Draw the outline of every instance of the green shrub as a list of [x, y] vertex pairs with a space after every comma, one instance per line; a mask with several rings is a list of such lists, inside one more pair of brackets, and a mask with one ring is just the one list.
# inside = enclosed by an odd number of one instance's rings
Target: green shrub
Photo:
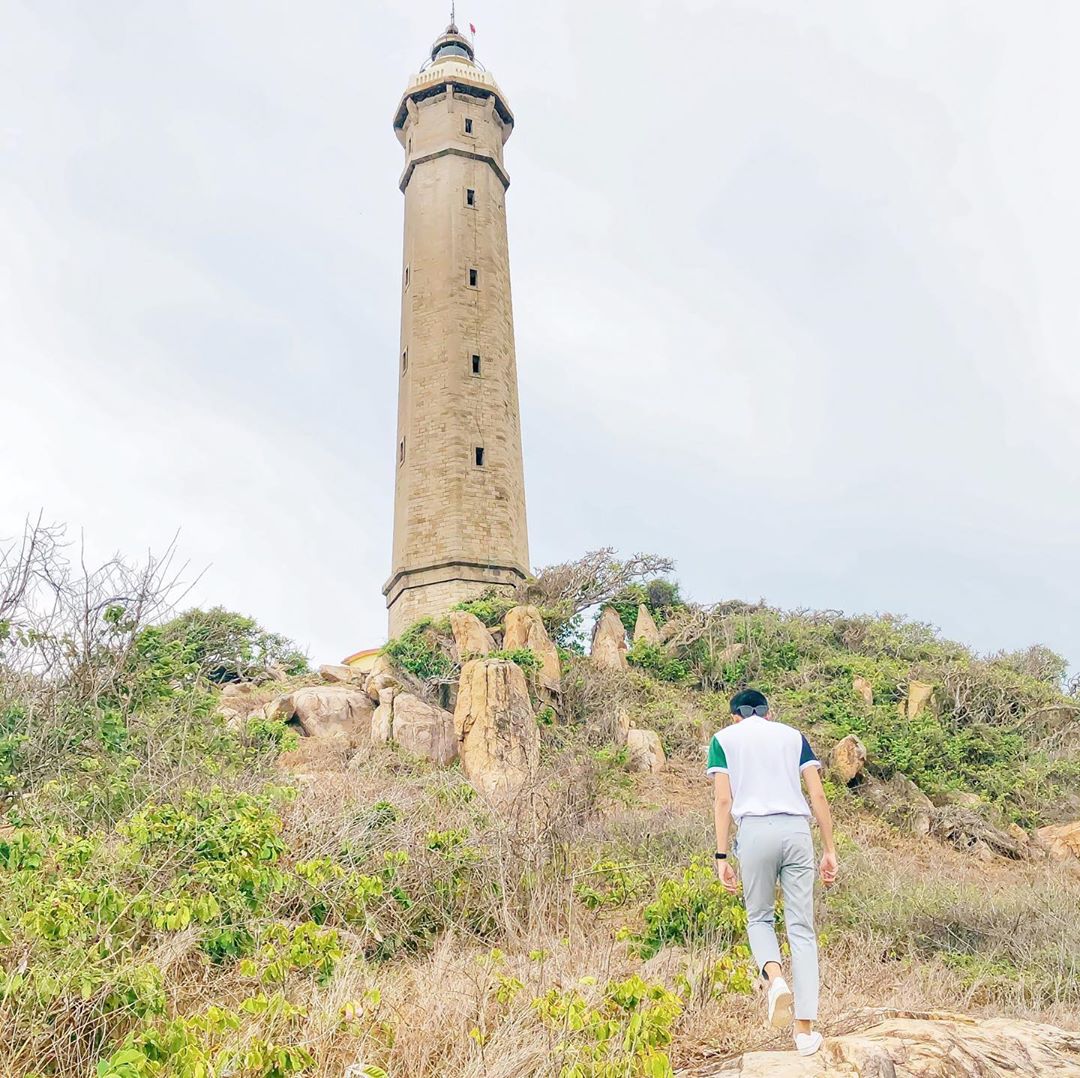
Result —
[[722, 886], [713, 868], [695, 859], [679, 879], [666, 880], [661, 886], [656, 898], [643, 912], [644, 930], [632, 938], [636, 949], [642, 958], [651, 958], [663, 947], [670, 944], [688, 947], [716, 944], [726, 951], [742, 936], [746, 927], [746, 912], [738, 898], [729, 894]]
[[499, 650], [489, 653], [487, 658], [513, 662], [520, 667], [528, 676], [537, 673], [540, 669], [542, 664], [540, 660], [530, 648], [517, 648], [519, 649]]
[[281, 667], [287, 675], [294, 676], [308, 672], [307, 658], [295, 643], [280, 635], [266, 631], [252, 618], [217, 607], [205, 611], [198, 609], [189, 610], [161, 626], [144, 630], [144, 639], [156, 636], [165, 647], [173, 645], [179, 648], [181, 661], [189, 663], [212, 682], [221, 683], [264, 675], [272, 665]]
[[[591, 1004], [581, 990], [553, 988], [533, 1002], [534, 1008], [545, 1025], [559, 1037], [556, 1052], [561, 1061], [560, 1078], [673, 1078], [674, 1072], [664, 1048], [671, 1043], [673, 1027], [683, 1010], [682, 999], [659, 984], [650, 984], [634, 975], [624, 981], [609, 983], [598, 1003]], [[585, 979], [582, 986], [589, 989], [595, 980]]]
[[448, 679], [453, 674], [454, 665], [448, 656], [439, 646], [434, 634], [430, 631], [432, 623], [430, 619], [424, 619], [408, 628], [403, 634], [387, 643], [383, 649], [383, 654], [387, 655], [395, 665], [423, 680]]
[[689, 675], [689, 665], [684, 661], [671, 656], [662, 646], [649, 644], [643, 640], [636, 640], [626, 655], [630, 664], [646, 671], [661, 680], [675, 682], [684, 682]]

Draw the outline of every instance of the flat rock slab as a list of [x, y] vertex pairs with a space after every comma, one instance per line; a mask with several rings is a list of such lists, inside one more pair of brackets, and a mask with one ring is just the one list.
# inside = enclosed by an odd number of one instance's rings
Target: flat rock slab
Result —
[[1080, 1032], [1070, 1032], [1051, 1026], [1003, 1018], [977, 1020], [957, 1015], [934, 1014], [891, 1017], [860, 1033], [826, 1039], [822, 1051], [811, 1057], [800, 1057], [793, 1052], [750, 1052], [716, 1070], [695, 1070], [696, 1078], [1041, 1078], [1080, 1078]]

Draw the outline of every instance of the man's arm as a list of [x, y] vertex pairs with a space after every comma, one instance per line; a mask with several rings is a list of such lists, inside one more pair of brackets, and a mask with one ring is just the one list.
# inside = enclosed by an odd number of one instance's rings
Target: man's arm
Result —
[[714, 822], [716, 841], [716, 852], [729, 854], [728, 858], [716, 860], [718, 874], [726, 890], [733, 894], [738, 891], [738, 877], [730, 860], [729, 845], [731, 821], [732, 796], [729, 777], [726, 772], [716, 772], [714, 776]]
[[823, 854], [820, 865], [820, 873], [823, 884], [828, 887], [836, 880], [838, 864], [834, 838], [831, 811], [823, 788], [819, 766], [813, 764], [802, 767], [802, 776], [809, 798], [811, 810], [820, 830], [822, 840]]

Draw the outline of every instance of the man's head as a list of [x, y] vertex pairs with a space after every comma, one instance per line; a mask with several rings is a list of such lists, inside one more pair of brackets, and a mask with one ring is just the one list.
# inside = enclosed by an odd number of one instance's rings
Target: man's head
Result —
[[756, 690], [748, 689], [741, 691], [731, 698], [730, 708], [734, 721], [739, 721], [743, 718], [748, 718], [754, 715], [761, 717], [767, 717], [769, 710], [768, 701], [764, 694]]

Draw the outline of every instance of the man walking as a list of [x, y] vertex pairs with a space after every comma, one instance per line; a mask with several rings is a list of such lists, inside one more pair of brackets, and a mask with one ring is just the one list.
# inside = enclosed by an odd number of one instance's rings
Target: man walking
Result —
[[[756, 964], [767, 984], [769, 1024], [784, 1029], [794, 1019], [794, 1046], [800, 1055], [813, 1055], [822, 1045], [822, 1035], [813, 1029], [818, 1007], [818, 964], [814, 914], [814, 850], [808, 822], [811, 812], [819, 825], [823, 847], [819, 873], [825, 887], [834, 883], [838, 866], [829, 807], [823, 791], [819, 763], [805, 737], [788, 725], [771, 720], [767, 698], [755, 689], [737, 693], [730, 702], [733, 723], [715, 735], [710, 745], [706, 772], [714, 777], [714, 809], [717, 869], [723, 885], [732, 895], [738, 891], [739, 878], [727, 853], [732, 817], [738, 825], [736, 848], [748, 920], [748, 937]], [[780, 952], [774, 928], [775, 891], [778, 880], [783, 890], [785, 923], [791, 955], [794, 997], [783, 975]], [[809, 805], [801, 787], [800, 778], [809, 796]]]

